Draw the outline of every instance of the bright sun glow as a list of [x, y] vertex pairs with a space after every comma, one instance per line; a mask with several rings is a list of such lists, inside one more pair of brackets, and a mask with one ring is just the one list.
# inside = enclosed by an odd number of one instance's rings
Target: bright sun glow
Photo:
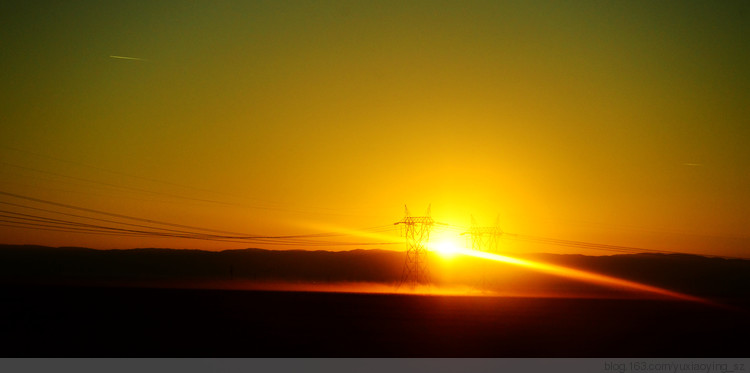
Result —
[[462, 248], [461, 239], [451, 234], [441, 234], [439, 233], [432, 237], [428, 246], [429, 250], [438, 254], [442, 257], [448, 259], [452, 258], [459, 254]]
[[442, 256], [446, 258], [451, 258], [458, 254], [459, 249], [454, 242], [450, 241], [441, 241], [432, 245], [432, 250], [436, 252]]

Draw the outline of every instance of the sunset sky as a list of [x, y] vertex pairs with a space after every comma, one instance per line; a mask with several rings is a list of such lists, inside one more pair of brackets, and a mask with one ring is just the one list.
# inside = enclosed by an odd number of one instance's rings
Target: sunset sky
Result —
[[[304, 234], [391, 225], [403, 217], [405, 204], [418, 216], [431, 204], [434, 219], [450, 224], [468, 227], [472, 215], [484, 226], [498, 220], [503, 231], [544, 237], [714, 255], [750, 257], [750, 3], [746, 1], [368, 1], [127, 1], [3, 1], [0, 5], [0, 192], [117, 214], [211, 229], [266, 235]], [[263, 245], [149, 237], [124, 237], [0, 227], [0, 243], [107, 248], [156, 247], [223, 249]], [[0, 210], [62, 218], [30, 207], [78, 212], [4, 194]], [[506, 242], [506, 250], [613, 254], [559, 247]]]

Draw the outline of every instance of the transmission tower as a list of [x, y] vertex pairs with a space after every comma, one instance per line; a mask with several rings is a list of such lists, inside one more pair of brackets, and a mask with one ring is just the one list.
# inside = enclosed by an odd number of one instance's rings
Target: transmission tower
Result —
[[407, 207], [405, 205], [405, 217], [400, 221], [393, 224], [396, 225], [402, 225], [402, 233], [406, 240], [406, 256], [401, 281], [399, 285], [408, 284], [413, 288], [420, 283], [424, 284], [429, 282], [429, 275], [427, 263], [427, 251], [426, 246], [429, 240], [430, 232], [435, 223], [430, 214], [431, 206], [428, 206], [425, 216], [411, 216]]
[[492, 253], [497, 253], [499, 250], [499, 240], [503, 233], [499, 226], [499, 215], [497, 218], [494, 226], [486, 227], [479, 226], [473, 216], [471, 218], [471, 226], [469, 231], [461, 234], [464, 235], [469, 234], [471, 238], [471, 245], [473, 250]]
[[[492, 253], [498, 253], [499, 249], [499, 241], [503, 233], [499, 226], [499, 215], [496, 220], [494, 226], [486, 227], [479, 226], [473, 216], [471, 218], [471, 226], [468, 232], [461, 233], [470, 235], [471, 241], [471, 248], [476, 251]], [[477, 273], [478, 276], [477, 281], [479, 288], [485, 289], [491, 286], [489, 279], [490, 272], [492, 268], [489, 263], [483, 262]]]

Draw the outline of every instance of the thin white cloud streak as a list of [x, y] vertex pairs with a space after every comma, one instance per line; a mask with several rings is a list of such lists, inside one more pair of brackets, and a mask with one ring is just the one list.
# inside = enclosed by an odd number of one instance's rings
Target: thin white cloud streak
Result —
[[146, 59], [134, 57], [121, 56], [113, 55], [108, 56], [111, 58], [118, 59], [130, 60], [143, 61], [147, 61]]

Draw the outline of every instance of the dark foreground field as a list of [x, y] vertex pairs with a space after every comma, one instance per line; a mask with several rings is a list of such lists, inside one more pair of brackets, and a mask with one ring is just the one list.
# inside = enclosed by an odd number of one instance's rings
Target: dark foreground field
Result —
[[440, 357], [742, 357], [750, 350], [750, 318], [746, 311], [729, 310], [695, 303], [647, 300], [520, 298], [251, 291], [72, 287], [32, 287], [2, 286], [0, 290], [0, 350], [3, 357]]

